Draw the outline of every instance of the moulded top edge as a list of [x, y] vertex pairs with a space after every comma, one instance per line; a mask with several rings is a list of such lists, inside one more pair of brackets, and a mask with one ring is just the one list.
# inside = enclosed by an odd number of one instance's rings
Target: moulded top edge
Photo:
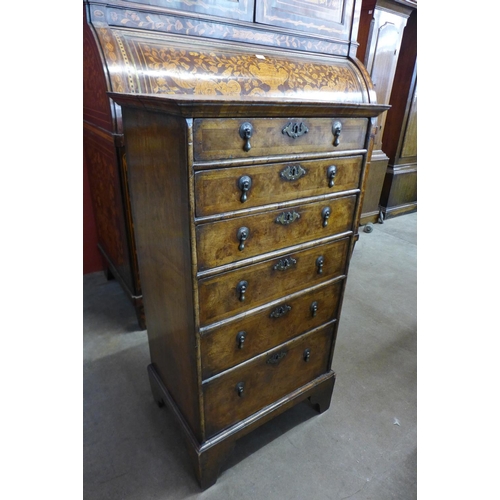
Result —
[[134, 107], [186, 117], [196, 118], [215, 117], [275, 117], [290, 116], [329, 117], [333, 115], [340, 117], [375, 117], [384, 111], [390, 109], [390, 106], [378, 104], [337, 102], [326, 99], [309, 99], [302, 97], [275, 98], [262, 96], [245, 96], [238, 98], [224, 96], [176, 95], [164, 95], [113, 93], [107, 93], [118, 105], [125, 107]]

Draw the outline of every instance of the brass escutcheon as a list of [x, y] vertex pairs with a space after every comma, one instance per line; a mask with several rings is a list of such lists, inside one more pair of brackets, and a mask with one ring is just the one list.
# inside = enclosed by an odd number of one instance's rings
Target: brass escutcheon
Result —
[[282, 129], [282, 133], [285, 134], [294, 139], [308, 133], [309, 130], [306, 125], [302, 122], [296, 123], [290, 122]]
[[300, 218], [300, 214], [294, 211], [292, 212], [284, 212], [278, 216], [275, 220], [275, 222], [284, 225], [288, 225]]
[[298, 165], [289, 165], [283, 169], [280, 173], [281, 178], [287, 181], [293, 181], [297, 180], [306, 174], [307, 172], [302, 166]]

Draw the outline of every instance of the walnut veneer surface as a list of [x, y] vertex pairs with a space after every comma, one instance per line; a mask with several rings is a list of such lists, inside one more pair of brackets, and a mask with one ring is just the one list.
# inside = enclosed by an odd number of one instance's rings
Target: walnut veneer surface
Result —
[[[220, 2], [220, 17], [203, 18], [203, 2], [159, 1], [142, 2], [141, 9], [150, 8], [150, 27], [136, 30], [144, 10], [130, 14], [133, 2], [89, 2], [89, 12], [112, 74], [109, 96], [120, 110], [126, 151], [128, 183], [151, 357], [148, 371], [154, 398], [171, 409], [182, 428], [200, 485], [205, 489], [216, 481], [220, 466], [237, 439], [307, 397], [323, 412], [329, 407], [335, 379], [332, 360], [350, 259], [357, 237], [364, 185], [372, 148], [376, 117], [388, 106], [377, 105], [370, 79], [362, 64], [351, 56], [360, 6], [350, 0], [329, 2], [319, 6], [317, 2], [285, 2], [293, 11], [281, 11], [278, 2], [240, 2], [227, 18], [222, 12], [229, 2]], [[164, 22], [173, 17], [179, 21], [171, 31], [221, 23], [220, 38], [238, 23], [243, 31], [250, 26], [248, 14], [255, 6], [255, 34], [261, 36], [259, 44], [242, 43], [236, 36], [229, 41], [167, 33]], [[298, 40], [292, 51], [283, 49], [279, 44], [288, 37]], [[331, 13], [328, 24], [321, 21], [326, 11]], [[183, 13], [165, 8], [178, 8], [189, 5]], [[311, 45], [300, 45], [299, 40], [309, 38]], [[321, 34], [325, 29], [330, 35], [330, 43]], [[316, 48], [331, 48], [327, 56]]]

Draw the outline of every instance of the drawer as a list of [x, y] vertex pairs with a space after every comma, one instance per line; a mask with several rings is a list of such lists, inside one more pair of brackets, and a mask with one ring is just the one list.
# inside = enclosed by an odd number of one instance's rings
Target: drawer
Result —
[[333, 335], [333, 325], [329, 325], [303, 335], [257, 357], [248, 362], [211, 379], [203, 384], [206, 434], [208, 438], [290, 393], [330, 370], [328, 364]]
[[278, 306], [267, 307], [247, 316], [225, 324], [204, 335], [201, 340], [202, 372], [203, 379], [208, 378], [266, 351], [307, 331], [336, 319], [340, 295], [344, 280], [337, 280], [307, 292], [284, 299]]
[[238, 217], [210, 223], [201, 224], [196, 227], [196, 236], [198, 260], [198, 267], [200, 271], [251, 257], [271, 251], [280, 249], [351, 230], [353, 226], [353, 218], [356, 202], [356, 194], [345, 197], [331, 199], [304, 205], [289, 207], [284, 210], [275, 210], [253, 215]]
[[[364, 148], [368, 122], [367, 118], [260, 118], [242, 119], [231, 118], [227, 119], [195, 119], [193, 127], [194, 153], [194, 161], [202, 161], [275, 155], [300, 154], [343, 151]], [[245, 130], [249, 131], [250, 137], [247, 139]]]
[[200, 325], [207, 325], [259, 306], [284, 296], [318, 284], [338, 276], [344, 273], [349, 243], [349, 237], [334, 242], [297, 252], [278, 258], [247, 266], [209, 278], [201, 279], [198, 286], [199, 294]]
[[301, 198], [317, 196], [359, 188], [362, 160], [362, 156], [349, 157], [312, 161], [290, 162], [255, 166], [237, 167], [200, 171], [195, 174], [196, 216], [205, 216], [273, 203], [277, 203]]

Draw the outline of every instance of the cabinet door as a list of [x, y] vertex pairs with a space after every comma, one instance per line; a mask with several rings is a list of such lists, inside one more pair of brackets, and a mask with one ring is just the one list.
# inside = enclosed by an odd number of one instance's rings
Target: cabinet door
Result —
[[[366, 67], [371, 77], [377, 96], [377, 102], [381, 104], [388, 104], [390, 99], [397, 63], [400, 51], [400, 47], [404, 29], [406, 25], [408, 14], [402, 14], [396, 11], [392, 12], [377, 6], [374, 13], [373, 20], [373, 26], [368, 55], [365, 61]], [[378, 150], [382, 149], [382, 143], [381, 141], [387, 113], [384, 112], [378, 119], [378, 123], [380, 132], [376, 136], [374, 146], [374, 150]]]
[[417, 154], [417, 89], [416, 76], [415, 78], [415, 85], [412, 93], [409, 99], [409, 107], [406, 128], [402, 140], [402, 147], [400, 156], [401, 158], [400, 163], [406, 162], [415, 161]]
[[353, 16], [354, 0], [264, 0], [256, 2], [256, 22], [260, 23], [318, 34], [343, 40], [349, 40]]
[[253, 22], [254, 6], [254, 0], [124, 0], [127, 2], [137, 3], [169, 9], [205, 14], [234, 19]]

